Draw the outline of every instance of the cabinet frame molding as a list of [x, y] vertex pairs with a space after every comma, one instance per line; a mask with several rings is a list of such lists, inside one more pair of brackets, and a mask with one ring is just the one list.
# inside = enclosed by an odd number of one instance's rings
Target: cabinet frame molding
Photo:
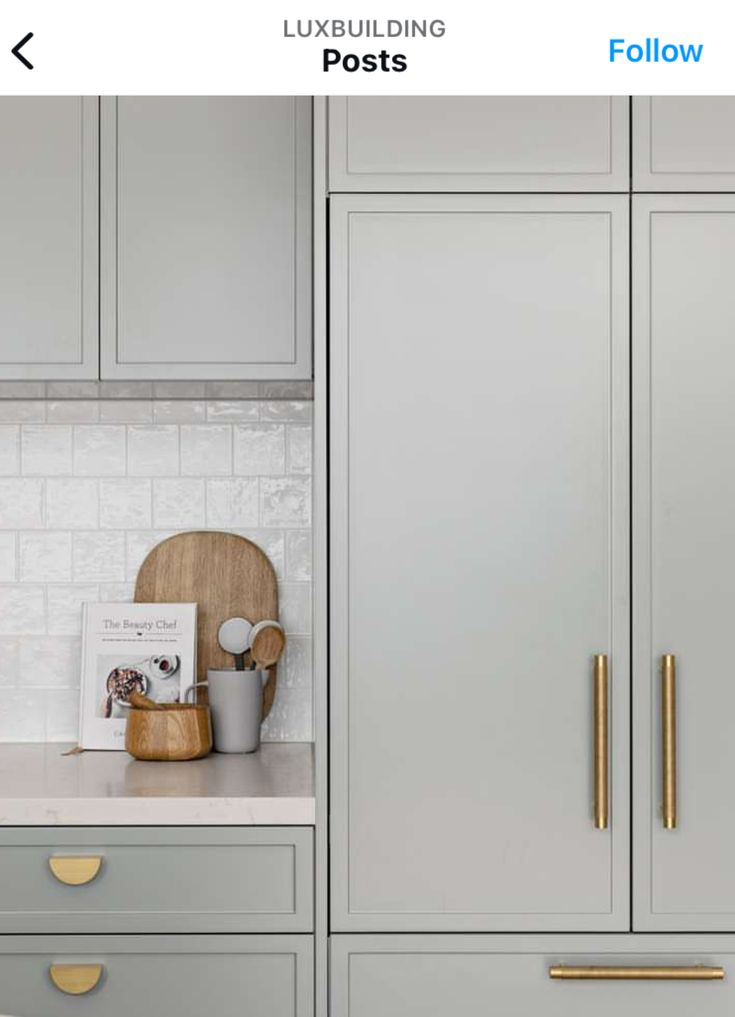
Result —
[[246, 359], [219, 363], [203, 362], [139, 362], [121, 359], [119, 328], [118, 199], [118, 97], [102, 97], [100, 107], [100, 375], [103, 380], [303, 380], [311, 378], [312, 355], [312, 97], [294, 97], [294, 214], [295, 243], [294, 258], [294, 320], [293, 359], [276, 363], [250, 362]]
[[[331, 247], [330, 480], [331, 507], [330, 542], [331, 806], [331, 932], [403, 932], [587, 931], [618, 932], [629, 929], [629, 652], [629, 404], [628, 281], [628, 198], [623, 195], [440, 195], [337, 195], [331, 201]], [[347, 621], [349, 597], [348, 554], [349, 515], [348, 492], [349, 446], [348, 353], [344, 339], [348, 332], [347, 282], [349, 275], [347, 240], [349, 216], [354, 213], [436, 212], [439, 200], [442, 212], [589, 212], [610, 214], [612, 288], [610, 294], [611, 308], [623, 308], [623, 314], [611, 313], [609, 364], [610, 408], [611, 540], [616, 548], [610, 565], [611, 699], [611, 830], [594, 831], [592, 800], [593, 741], [592, 736], [592, 656], [589, 662], [590, 715], [580, 714], [580, 724], [589, 724], [589, 758], [579, 763], [590, 768], [590, 799], [579, 803], [583, 814], [587, 804], [591, 834], [610, 838], [610, 910], [603, 913], [469, 913], [430, 911], [411, 913], [351, 910], [349, 895], [349, 641]]]

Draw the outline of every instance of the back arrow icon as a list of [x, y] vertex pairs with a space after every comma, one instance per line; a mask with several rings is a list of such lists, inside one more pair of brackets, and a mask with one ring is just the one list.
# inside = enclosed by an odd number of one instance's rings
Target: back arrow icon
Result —
[[25, 44], [32, 38], [34, 34], [33, 32], [29, 32], [12, 48], [11, 52], [15, 56], [29, 69], [33, 69], [33, 65], [20, 51]]

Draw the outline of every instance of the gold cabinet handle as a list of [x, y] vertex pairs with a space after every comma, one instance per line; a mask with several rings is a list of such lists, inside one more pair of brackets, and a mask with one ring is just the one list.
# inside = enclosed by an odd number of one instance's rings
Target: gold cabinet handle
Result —
[[49, 867], [53, 875], [59, 882], [72, 886], [84, 885], [93, 881], [99, 873], [104, 859], [100, 856], [53, 856], [48, 859]]
[[59, 991], [71, 995], [81, 995], [91, 992], [99, 983], [105, 967], [101, 964], [51, 964], [49, 968], [49, 975], [53, 983]]
[[601, 654], [594, 657], [594, 791], [594, 824], [597, 829], [603, 830], [609, 827], [609, 720], [608, 657]]
[[677, 717], [676, 704], [676, 660], [674, 655], [667, 654], [662, 657], [661, 670], [661, 707], [662, 729], [662, 816], [664, 828], [668, 830], [675, 829], [677, 825], [677, 755], [676, 722]]
[[724, 980], [725, 973], [723, 968], [700, 965], [684, 966], [575, 966], [559, 965], [550, 967], [548, 972], [551, 979], [570, 980], [672, 980], [689, 981], [708, 980]]

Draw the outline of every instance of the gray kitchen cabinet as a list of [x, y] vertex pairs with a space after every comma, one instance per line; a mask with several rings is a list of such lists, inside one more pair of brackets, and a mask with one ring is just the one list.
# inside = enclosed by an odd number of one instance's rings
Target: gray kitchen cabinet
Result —
[[[501, 1014], [505, 1017], [528, 1017], [537, 1013], [549, 1017], [611, 1017], [665, 1014], [674, 1017], [730, 1017], [735, 1007], [735, 938], [708, 936], [438, 936], [356, 936], [334, 936], [331, 941], [332, 1012], [340, 1017], [464, 1017]], [[551, 979], [549, 970], [561, 968], [565, 974], [582, 974], [569, 968], [622, 967], [621, 975], [633, 975], [636, 968], [675, 969], [659, 973], [669, 976], [658, 979]]]
[[87, 1014], [96, 1017], [127, 1017], [130, 1013], [158, 1017], [199, 1017], [207, 1012], [222, 1017], [313, 1017], [313, 944], [310, 936], [224, 936], [169, 937], [149, 936], [3, 937], [0, 943], [0, 1012], [18, 1017], [42, 1017]]
[[311, 377], [311, 99], [288, 97], [146, 97], [103, 98], [101, 128], [101, 372], [104, 379], [302, 379]]
[[633, 98], [633, 187], [639, 191], [735, 191], [735, 96], [654, 96]]
[[[304, 932], [313, 930], [313, 831], [309, 828], [281, 827], [210, 827], [200, 828], [110, 827], [60, 828], [0, 828], [0, 933], [155, 932]], [[79, 882], [80, 862], [88, 863], [83, 881]]]
[[[377, 196], [336, 196], [331, 202], [331, 584], [331, 927], [337, 931], [623, 930], [628, 928], [628, 203], [623, 196]], [[610, 826], [599, 830], [593, 823], [593, 656], [607, 654], [610, 672]]]
[[628, 101], [627, 97], [591, 96], [355, 96], [329, 98], [329, 186], [331, 191], [405, 192], [424, 191], [627, 191], [629, 186]]
[[3, 139], [0, 165], [0, 379], [37, 379], [96, 378], [98, 374], [98, 99], [77, 96], [35, 97], [0, 96], [0, 135]]
[[[735, 812], [733, 808], [735, 686], [730, 675], [732, 619], [735, 613], [733, 566], [735, 559], [735, 478], [730, 467], [735, 445], [735, 404], [733, 400], [735, 309], [732, 267], [735, 262], [735, 195], [659, 195], [634, 198], [634, 407], [634, 573], [635, 873], [635, 928], [643, 930], [735, 931]], [[675, 746], [664, 742], [663, 655], [675, 656], [676, 686]], [[664, 828], [662, 815], [664, 748], [677, 780], [676, 828]]]

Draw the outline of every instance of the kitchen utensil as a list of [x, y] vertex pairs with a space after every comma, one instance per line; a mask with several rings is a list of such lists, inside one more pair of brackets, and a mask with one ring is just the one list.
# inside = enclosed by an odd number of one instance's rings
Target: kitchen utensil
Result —
[[247, 619], [241, 618], [230, 618], [221, 624], [218, 631], [218, 642], [221, 648], [235, 657], [236, 670], [245, 670], [245, 654], [249, 647], [251, 634], [253, 627]]
[[243, 672], [230, 668], [218, 669], [210, 668], [207, 673], [207, 681], [190, 686], [185, 693], [185, 700], [198, 689], [207, 687], [212, 715], [213, 738], [215, 751], [222, 753], [247, 753], [255, 751], [259, 747], [262, 716], [263, 687], [268, 677], [268, 671], [249, 671]]
[[203, 705], [180, 704], [154, 704], [153, 708], [130, 708], [125, 733], [125, 749], [136, 759], [165, 761], [198, 759], [207, 755], [212, 749], [212, 729], [209, 706]]
[[146, 696], [138, 692], [132, 692], [128, 698], [128, 704], [134, 708], [146, 710], [162, 710], [164, 705], [158, 703]]
[[265, 670], [277, 663], [283, 652], [285, 645], [285, 635], [282, 627], [278, 622], [270, 620], [264, 620], [253, 626], [250, 636], [250, 655], [256, 669]]
[[[217, 640], [218, 629], [223, 619], [238, 617], [256, 621], [278, 618], [278, 598], [275, 572], [266, 555], [252, 542], [235, 534], [211, 531], [194, 531], [178, 534], [161, 542], [148, 554], [138, 573], [134, 598], [136, 602], [198, 602], [197, 679], [204, 682], [209, 668], [223, 668], [231, 664], [231, 657], [220, 646]], [[267, 716], [275, 695], [278, 669], [274, 666], [270, 670], [263, 697], [263, 716]], [[246, 665], [250, 663], [250, 653], [246, 657]]]

